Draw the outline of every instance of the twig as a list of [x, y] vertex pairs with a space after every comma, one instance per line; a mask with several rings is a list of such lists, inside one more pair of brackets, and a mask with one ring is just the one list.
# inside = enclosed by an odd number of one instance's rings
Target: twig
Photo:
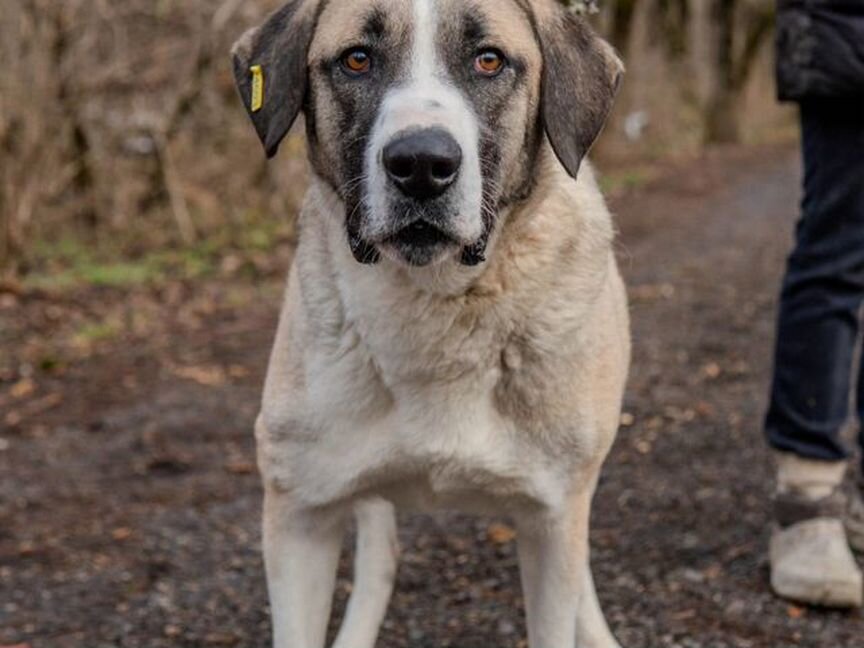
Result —
[[169, 139], [162, 133], [153, 133], [153, 139], [155, 146], [155, 152], [161, 173], [162, 182], [169, 199], [170, 206], [181, 237], [186, 245], [194, 243], [197, 238], [197, 232], [181, 186], [176, 177], [176, 171], [171, 154]]
[[171, 107], [158, 129], [151, 133], [155, 146], [156, 156], [160, 169], [163, 186], [168, 196], [174, 218], [183, 241], [187, 244], [193, 243], [197, 238], [196, 228], [184, 194], [182, 185], [178, 180], [170, 149], [170, 143], [187, 115], [192, 111], [203, 90], [203, 80], [213, 60], [213, 33], [219, 31], [231, 18], [241, 5], [243, 0], [224, 0], [212, 17], [208, 33], [203, 20], [199, 30], [193, 65], [181, 90], [175, 97]]

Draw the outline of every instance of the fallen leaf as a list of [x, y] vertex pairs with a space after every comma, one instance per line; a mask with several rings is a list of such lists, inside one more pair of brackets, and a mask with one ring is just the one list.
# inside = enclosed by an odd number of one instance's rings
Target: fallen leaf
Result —
[[705, 575], [708, 580], [713, 580], [719, 577], [722, 573], [722, 567], [719, 565], [712, 565], [703, 571]]
[[124, 541], [132, 536], [132, 530], [127, 527], [121, 527], [113, 530], [111, 534], [113, 539], [116, 541]]
[[61, 393], [57, 392], [45, 396], [27, 404], [26, 409], [27, 416], [32, 416], [43, 413], [59, 405], [63, 402], [63, 396]]
[[22, 541], [18, 546], [18, 551], [20, 556], [33, 556], [36, 552], [36, 545], [31, 541]]
[[[0, 279], [0, 294], [7, 294], [20, 296], [24, 294], [24, 291], [21, 283], [11, 278]], [[0, 648], [8, 648], [4, 647], [0, 646]]]
[[172, 637], [170, 638], [178, 637], [182, 634], [182, 630], [179, 626], [172, 624], [168, 624], [163, 629], [163, 634], [167, 637]]
[[196, 382], [204, 386], [218, 386], [224, 384], [226, 380], [225, 372], [221, 368], [213, 366], [188, 366], [186, 367], [177, 367], [172, 370], [174, 374], [179, 377]]
[[235, 462], [230, 462], [225, 465], [226, 470], [231, 474], [242, 475], [246, 475], [255, 473], [256, 467], [254, 463], [241, 461], [237, 461]]
[[19, 400], [31, 395], [36, 389], [36, 383], [31, 379], [25, 378], [13, 385], [10, 389], [10, 394], [14, 399]]
[[659, 429], [663, 427], [664, 421], [662, 417], [658, 416], [652, 416], [648, 421], [646, 427], [650, 430], [655, 430]]
[[231, 365], [228, 371], [229, 375], [233, 378], [244, 378], [250, 375], [250, 371], [245, 367], [238, 365]]
[[493, 523], [488, 527], [487, 534], [488, 538], [495, 544], [507, 544], [514, 540], [516, 536], [516, 531], [511, 527], [507, 525], [499, 523]]
[[716, 379], [721, 375], [722, 371], [721, 367], [715, 362], [707, 363], [703, 368], [704, 375], [710, 379]]
[[648, 284], [630, 288], [630, 296], [633, 301], [643, 301], [648, 302], [655, 301], [659, 299], [671, 299], [675, 294], [675, 287], [670, 284]]
[[695, 410], [700, 417], [707, 418], [711, 418], [716, 414], [716, 410], [713, 405], [705, 401], [700, 401], [695, 405]]
[[789, 618], [794, 619], [799, 619], [805, 616], [806, 612], [805, 608], [793, 605], [790, 605], [787, 609], [787, 614]]
[[649, 441], [645, 440], [641, 440], [636, 442], [635, 446], [637, 451], [641, 454], [646, 455], [651, 453], [652, 449], [652, 445]]
[[217, 633], [211, 633], [206, 635], [204, 639], [205, 644], [217, 646], [236, 646], [239, 642], [239, 638], [236, 636], [231, 634]]
[[4, 422], [6, 426], [11, 427], [9, 428], [18, 426], [21, 422], [23, 418], [19, 412], [15, 411], [9, 411], [4, 418]]
[[22, 423], [23, 420], [39, 415], [60, 405], [63, 401], [63, 394], [59, 393], [48, 394], [40, 398], [23, 403], [20, 410], [13, 410], [7, 413], [3, 420], [6, 425], [10, 427], [15, 427]]
[[0, 293], [0, 310], [10, 310], [14, 309], [18, 307], [20, 302], [17, 296], [13, 294], [8, 294]]

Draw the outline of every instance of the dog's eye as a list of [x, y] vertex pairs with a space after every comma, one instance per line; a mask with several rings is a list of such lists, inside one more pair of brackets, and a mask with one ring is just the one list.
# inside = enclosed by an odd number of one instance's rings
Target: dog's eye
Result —
[[371, 68], [371, 56], [365, 49], [353, 49], [344, 53], [341, 60], [343, 68], [350, 74], [356, 76], [360, 76], [368, 73]]
[[493, 49], [484, 49], [475, 57], [474, 66], [475, 70], [482, 75], [489, 77], [497, 76], [504, 68], [506, 64], [506, 60], [503, 54], [499, 50]]

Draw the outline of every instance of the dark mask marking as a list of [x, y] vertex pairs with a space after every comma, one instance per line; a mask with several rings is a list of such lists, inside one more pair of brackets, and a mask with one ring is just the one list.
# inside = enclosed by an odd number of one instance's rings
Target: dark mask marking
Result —
[[[362, 77], [351, 77], [341, 68], [340, 51], [333, 58], [318, 62], [316, 76], [326, 84], [337, 115], [334, 133], [336, 138], [330, 146], [339, 146], [338, 150], [323, 150], [320, 138], [310, 139], [316, 146], [310, 146], [310, 157], [315, 171], [331, 185], [345, 205], [345, 227], [350, 248], [358, 263], [373, 264], [380, 260], [380, 252], [361, 236], [362, 225], [368, 216], [364, 196], [365, 191], [366, 153], [370, 136], [386, 93], [398, 80], [405, 58], [402, 54], [407, 51], [408, 43], [405, 35], [397, 33], [390, 27], [387, 15], [381, 7], [374, 7], [359, 21], [363, 25], [359, 41], [344, 43], [345, 47], [361, 46], [367, 49], [372, 59], [370, 72]], [[312, 102], [321, 101], [319, 97], [312, 97]]]
[[[473, 68], [473, 60], [481, 48], [489, 43], [490, 30], [479, 6], [470, 2], [461, 11], [459, 18], [439, 36], [441, 50], [444, 54], [449, 73], [468, 100], [476, 115], [480, 129], [479, 154], [481, 159], [483, 232], [479, 240], [463, 249], [461, 263], [470, 266], [478, 265], [486, 260], [486, 250], [501, 208], [530, 194], [533, 177], [532, 169], [539, 150], [542, 132], [538, 126], [539, 119], [530, 116], [524, 132], [513, 133], [502, 126], [507, 116], [508, 105], [516, 94], [527, 92], [526, 62], [513, 52], [504, 52], [508, 57], [508, 66], [497, 78], [480, 77]], [[504, 178], [502, 168], [502, 151], [505, 141], [514, 137], [522, 139], [524, 144], [520, 168], [516, 178]]]

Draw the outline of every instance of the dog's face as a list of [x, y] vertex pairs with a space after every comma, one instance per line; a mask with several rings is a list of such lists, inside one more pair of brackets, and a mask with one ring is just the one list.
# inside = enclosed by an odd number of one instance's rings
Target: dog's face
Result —
[[615, 54], [587, 26], [561, 9], [555, 0], [294, 0], [240, 40], [234, 49], [234, 67], [239, 89], [269, 156], [273, 155], [301, 109], [305, 110], [310, 156], [315, 172], [333, 187], [345, 204], [348, 241], [357, 260], [374, 263], [383, 254], [399, 263], [420, 267], [453, 258], [471, 266], [482, 262], [501, 209], [531, 192], [535, 156], [546, 134], [562, 164], [572, 176], [602, 127], [612, 102], [622, 68]]

